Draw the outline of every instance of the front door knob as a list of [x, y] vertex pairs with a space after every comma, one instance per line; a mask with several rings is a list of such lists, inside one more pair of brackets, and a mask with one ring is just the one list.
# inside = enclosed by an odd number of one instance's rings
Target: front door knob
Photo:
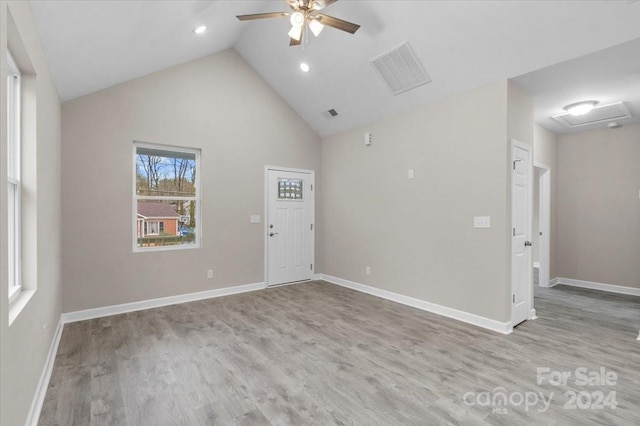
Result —
[[279, 233], [275, 233], [271, 232], [269, 235], [270, 237], [274, 237], [273, 236], [278, 234]]
[[532, 246], [532, 242], [530, 241], [525, 241], [524, 243], [525, 247]]

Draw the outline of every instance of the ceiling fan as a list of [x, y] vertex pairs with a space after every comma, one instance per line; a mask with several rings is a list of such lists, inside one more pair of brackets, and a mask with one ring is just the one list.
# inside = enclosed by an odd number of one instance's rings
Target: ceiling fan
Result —
[[280, 12], [240, 15], [236, 17], [241, 21], [256, 20], [260, 19], [290, 17], [292, 27], [288, 34], [290, 37], [290, 46], [294, 46], [301, 45], [305, 27], [307, 25], [316, 37], [317, 37], [326, 25], [353, 34], [360, 28], [360, 25], [345, 21], [319, 12], [338, 0], [286, 0], [291, 10], [290, 12]]

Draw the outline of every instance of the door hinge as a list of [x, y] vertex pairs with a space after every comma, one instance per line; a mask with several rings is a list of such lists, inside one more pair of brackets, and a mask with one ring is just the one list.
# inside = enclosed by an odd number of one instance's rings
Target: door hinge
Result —
[[313, 224], [310, 225], [310, 230], [313, 231]]
[[313, 184], [311, 184], [311, 191], [313, 191]]
[[513, 170], [517, 169], [516, 168], [516, 164], [521, 161], [525, 161], [521, 159], [517, 159], [513, 161]]
[[513, 229], [512, 227], [513, 231], [512, 235], [515, 236], [516, 231], [514, 227]]
[[515, 293], [512, 298], [513, 302], [514, 304], [515, 302]]
[[313, 264], [310, 264], [310, 270], [313, 270]]

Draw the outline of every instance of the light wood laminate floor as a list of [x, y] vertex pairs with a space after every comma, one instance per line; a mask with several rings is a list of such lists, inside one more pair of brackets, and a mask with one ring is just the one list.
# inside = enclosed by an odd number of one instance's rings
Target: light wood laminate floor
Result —
[[[539, 319], [520, 324], [511, 335], [506, 336], [323, 282], [312, 282], [68, 324], [65, 326], [40, 419], [40, 425], [332, 425], [429, 425], [452, 424], [479, 425], [640, 425], [640, 341], [635, 341], [640, 327], [639, 298], [559, 286], [551, 289], [536, 288], [535, 305]], [[536, 368], [574, 372], [579, 366], [595, 372], [602, 367], [617, 373], [615, 386], [578, 386], [572, 376], [565, 385], [536, 384]], [[565, 409], [566, 391], [616, 393], [617, 409]], [[514, 401], [506, 406], [484, 406], [478, 396], [483, 392], [499, 393], [499, 386]], [[541, 393], [552, 401], [546, 412], [542, 402], [526, 410], [515, 393], [528, 396]]]

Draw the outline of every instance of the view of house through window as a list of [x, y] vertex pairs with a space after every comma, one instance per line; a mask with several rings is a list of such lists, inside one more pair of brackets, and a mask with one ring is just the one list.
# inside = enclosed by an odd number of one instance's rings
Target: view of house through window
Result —
[[135, 249], [194, 247], [199, 245], [198, 222], [199, 192], [197, 174], [199, 159], [199, 152], [194, 150], [139, 143], [135, 143], [135, 192], [134, 196], [135, 206]]

